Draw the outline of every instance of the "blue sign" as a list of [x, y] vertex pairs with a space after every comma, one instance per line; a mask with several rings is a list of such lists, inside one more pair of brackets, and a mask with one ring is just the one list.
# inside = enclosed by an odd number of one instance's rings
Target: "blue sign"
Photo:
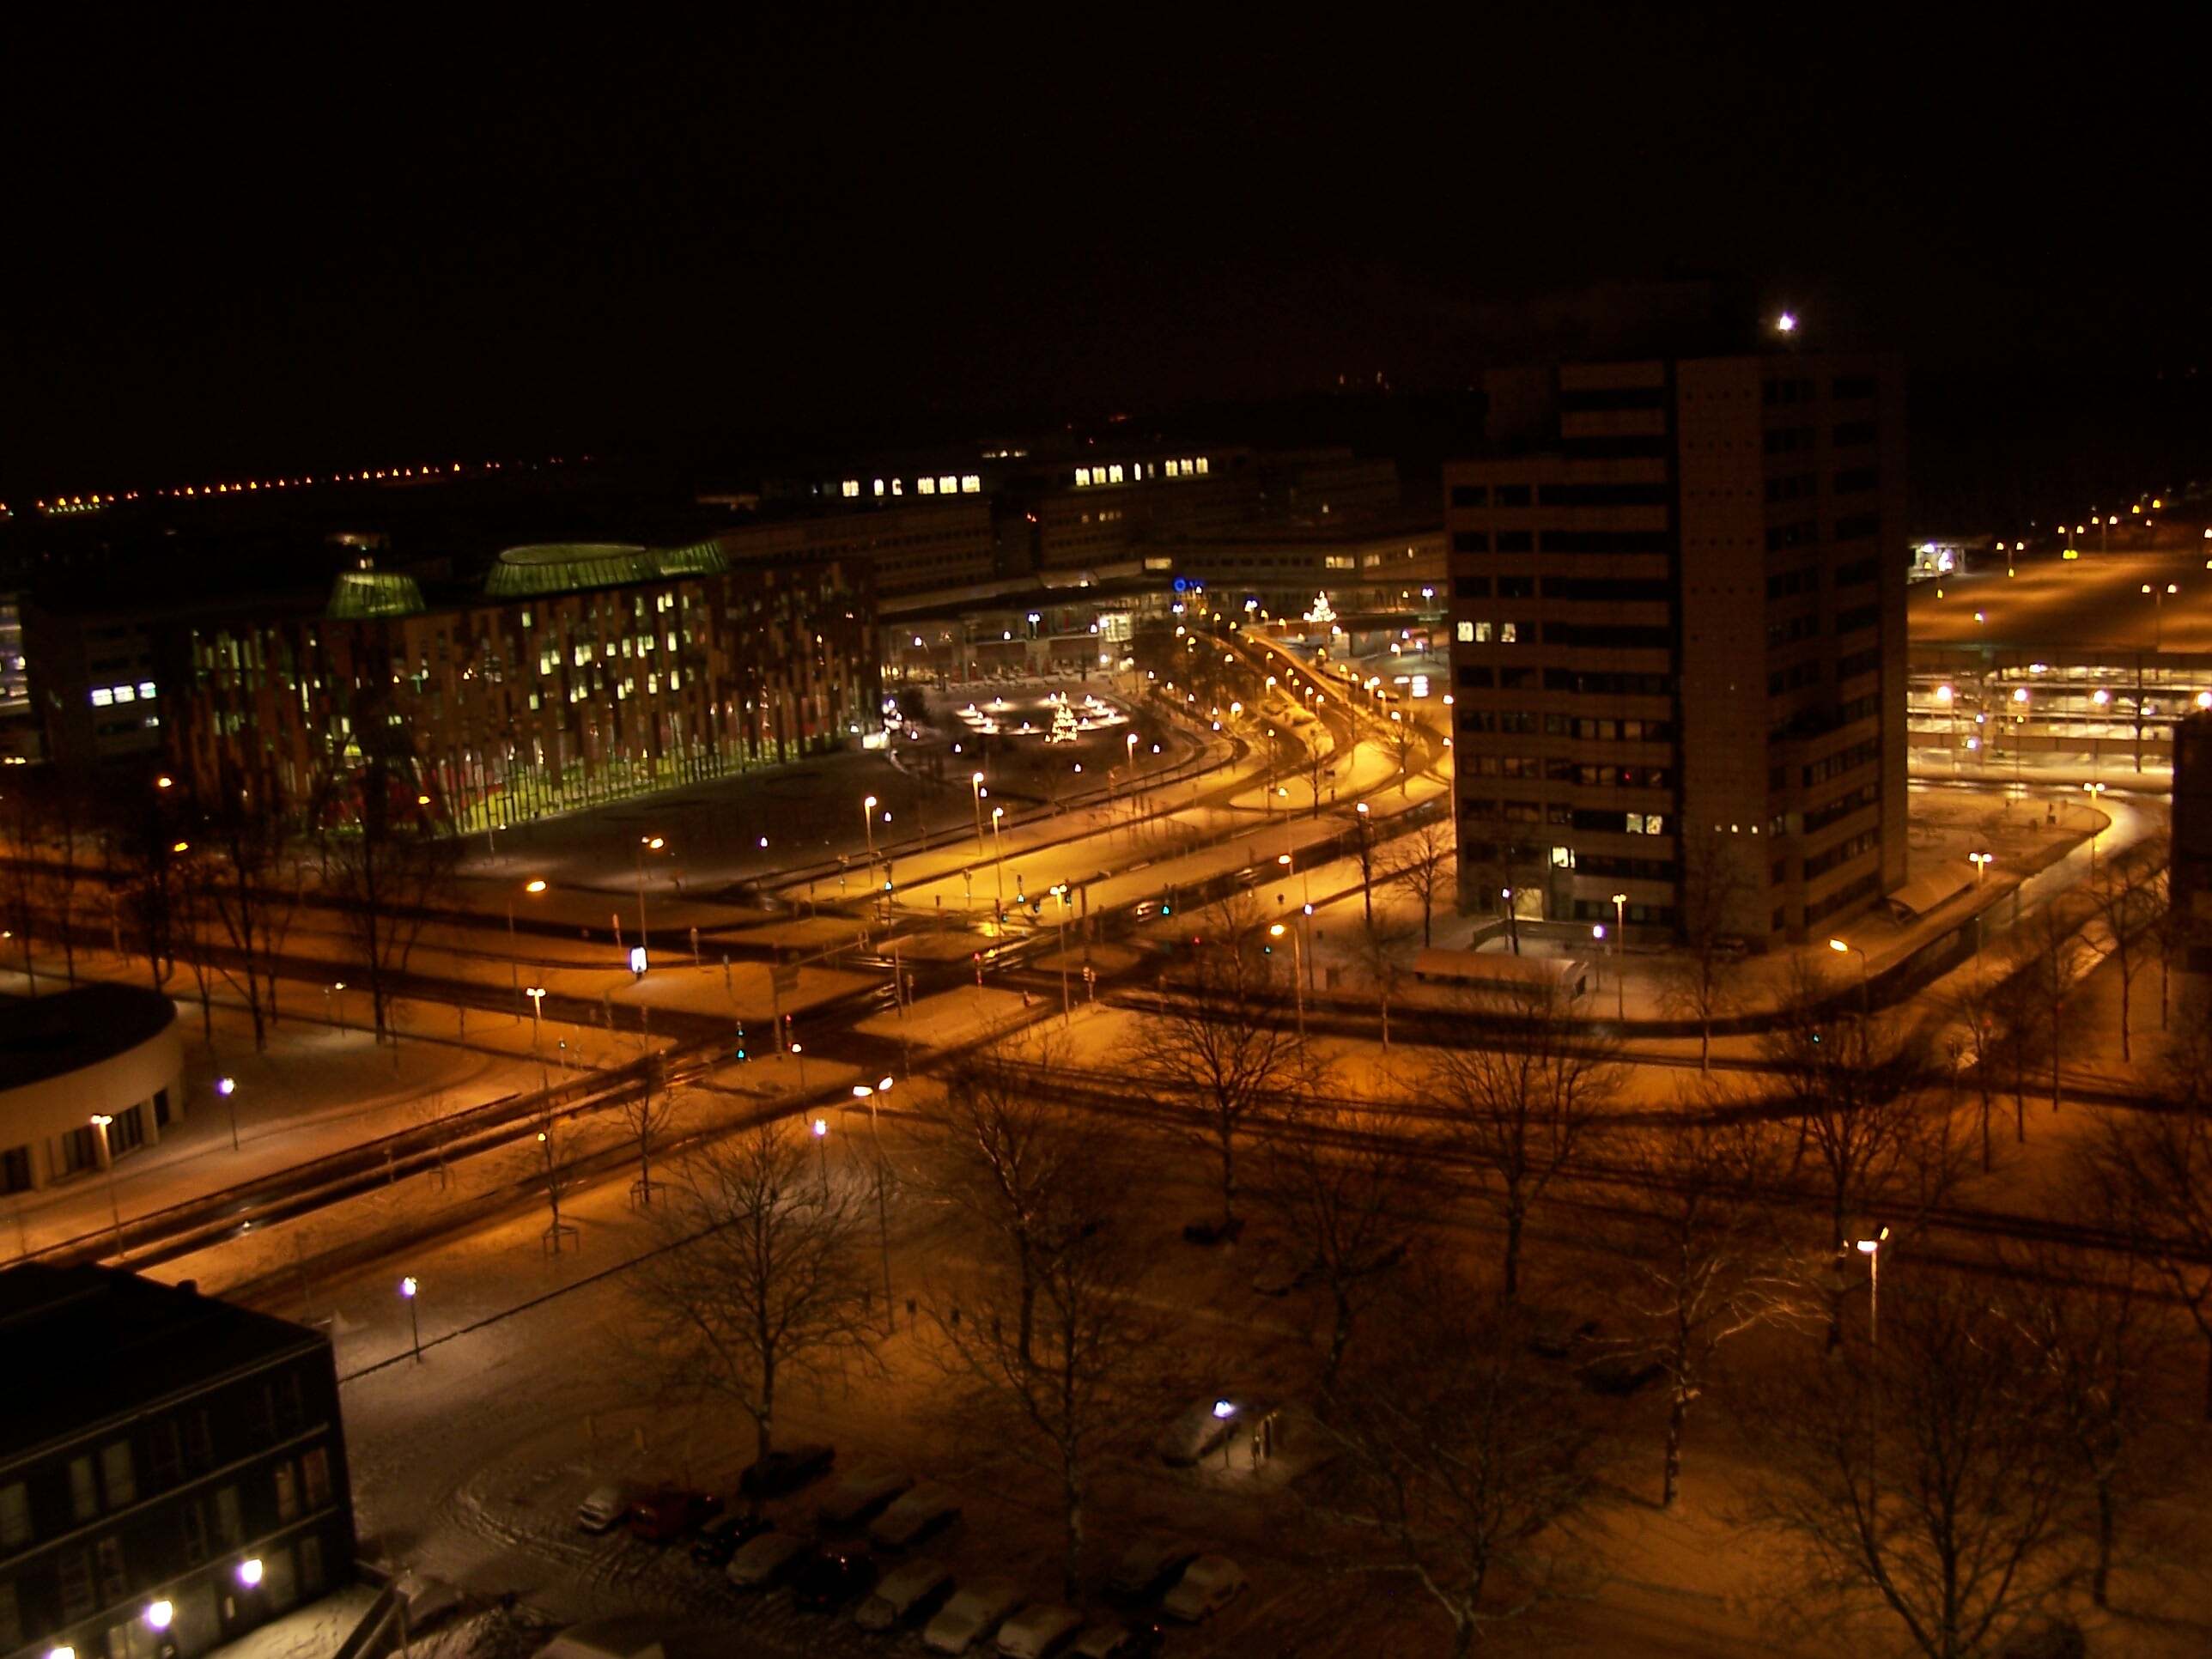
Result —
[[1177, 576], [1174, 580], [1173, 586], [1175, 592], [1179, 594], [1186, 592], [1188, 587], [1188, 584], [1186, 579]]

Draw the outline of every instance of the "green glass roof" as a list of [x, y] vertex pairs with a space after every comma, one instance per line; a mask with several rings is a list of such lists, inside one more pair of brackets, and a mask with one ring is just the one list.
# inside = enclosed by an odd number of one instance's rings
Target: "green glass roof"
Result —
[[486, 593], [491, 598], [518, 598], [625, 585], [663, 577], [719, 574], [728, 567], [719, 544], [711, 540], [675, 549], [651, 549], [641, 545], [614, 544], [546, 544], [509, 549], [501, 553], [487, 579]]
[[335, 579], [326, 613], [333, 618], [372, 618], [418, 614], [426, 608], [422, 592], [414, 579], [402, 574], [373, 570], [341, 571]]

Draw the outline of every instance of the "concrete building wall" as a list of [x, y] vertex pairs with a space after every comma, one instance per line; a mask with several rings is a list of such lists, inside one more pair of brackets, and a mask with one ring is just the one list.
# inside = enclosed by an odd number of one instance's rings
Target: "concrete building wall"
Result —
[[144, 1040], [67, 1072], [0, 1090], [0, 1191], [42, 1189], [57, 1181], [98, 1171], [100, 1137], [89, 1121], [94, 1114], [111, 1117], [108, 1146], [118, 1162], [142, 1146], [156, 1144], [165, 1123], [179, 1121], [185, 1110], [182, 1042], [173, 1017], [167, 1026]]

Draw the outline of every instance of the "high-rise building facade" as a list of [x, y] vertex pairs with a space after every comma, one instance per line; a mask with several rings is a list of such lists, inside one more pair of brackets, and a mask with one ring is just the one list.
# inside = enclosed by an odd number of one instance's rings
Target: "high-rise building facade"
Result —
[[1781, 354], [1576, 365], [1492, 375], [1486, 452], [1445, 468], [1462, 893], [1478, 909], [1510, 889], [1519, 913], [1660, 933], [1707, 930], [1760, 947], [1834, 927], [1905, 879], [1905, 453], [1901, 369], [1887, 357]]

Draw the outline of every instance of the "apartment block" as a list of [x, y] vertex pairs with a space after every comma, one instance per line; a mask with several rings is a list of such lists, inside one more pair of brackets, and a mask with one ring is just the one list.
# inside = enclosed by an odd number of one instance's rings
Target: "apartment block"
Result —
[[112, 1659], [191, 1659], [352, 1579], [356, 1540], [331, 1349], [320, 1334], [124, 1272], [27, 1265], [0, 1275], [0, 1657], [40, 1659], [70, 1654]]
[[1510, 888], [1521, 915], [1613, 925], [1652, 936], [1709, 928], [1759, 948], [1834, 927], [1905, 881], [1905, 463], [1902, 370], [1890, 358], [1782, 353], [1576, 365], [1493, 374], [1484, 452], [1444, 469], [1462, 890], [1480, 905]]

